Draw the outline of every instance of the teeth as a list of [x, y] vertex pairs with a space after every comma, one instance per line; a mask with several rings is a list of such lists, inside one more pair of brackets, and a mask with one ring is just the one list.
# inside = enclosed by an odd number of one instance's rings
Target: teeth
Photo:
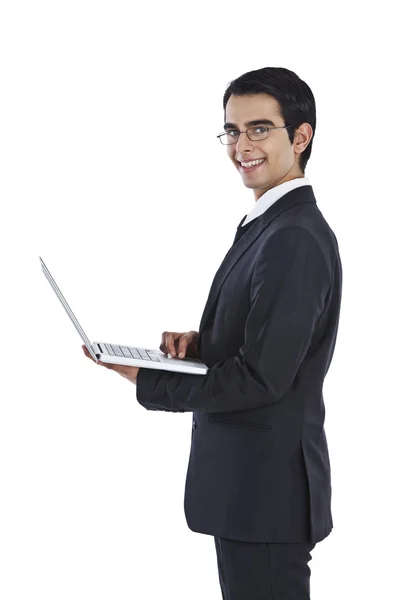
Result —
[[260, 164], [265, 160], [263, 159], [259, 159], [261, 160], [257, 160], [246, 163], [242, 162], [241, 165], [248, 168], [249, 167], [254, 166], [258, 164]]

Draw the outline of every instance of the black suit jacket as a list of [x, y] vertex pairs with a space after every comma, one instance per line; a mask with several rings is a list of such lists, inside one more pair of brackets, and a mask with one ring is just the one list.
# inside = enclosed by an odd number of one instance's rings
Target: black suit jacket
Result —
[[192, 439], [186, 483], [184, 508], [188, 526], [196, 532], [250, 542], [319, 542], [332, 531], [330, 462], [324, 426], [325, 412], [323, 393], [323, 383], [331, 361], [337, 337], [341, 299], [342, 269], [336, 237], [317, 206], [312, 186], [306, 185], [286, 193], [261, 215], [239, 230], [234, 241], [215, 276], [199, 327], [199, 357], [210, 368], [206, 376], [178, 374], [158, 370], [140, 369], [137, 378], [137, 401], [148, 410], [193, 411]]

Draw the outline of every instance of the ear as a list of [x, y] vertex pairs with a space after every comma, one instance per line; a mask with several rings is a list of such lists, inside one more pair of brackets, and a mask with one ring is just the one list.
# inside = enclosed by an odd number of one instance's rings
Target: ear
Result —
[[313, 136], [313, 129], [309, 123], [305, 122], [298, 127], [295, 132], [295, 136], [294, 143], [296, 147], [297, 152], [302, 153], [306, 148], [309, 144]]

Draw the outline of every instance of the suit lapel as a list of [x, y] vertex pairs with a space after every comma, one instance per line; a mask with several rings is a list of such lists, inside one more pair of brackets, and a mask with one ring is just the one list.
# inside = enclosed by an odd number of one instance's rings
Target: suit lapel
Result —
[[[208, 320], [211, 316], [215, 307], [223, 284], [231, 271], [241, 257], [247, 250], [258, 238], [276, 217], [286, 210], [303, 203], [317, 203], [311, 185], [305, 185], [290, 191], [278, 200], [260, 216], [256, 218], [254, 222], [246, 233], [239, 238], [235, 237], [234, 243], [224, 258], [220, 267], [215, 275], [204, 310], [199, 329], [199, 334], [205, 329]], [[238, 230], [244, 220], [243, 218], [238, 228]]]

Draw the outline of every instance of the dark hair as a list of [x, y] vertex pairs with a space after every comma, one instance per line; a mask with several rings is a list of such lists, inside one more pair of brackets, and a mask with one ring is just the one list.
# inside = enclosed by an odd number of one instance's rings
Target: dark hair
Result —
[[286, 129], [291, 144], [293, 143], [295, 131], [302, 123], [306, 122], [310, 124], [313, 131], [313, 135], [309, 143], [300, 156], [299, 166], [304, 173], [312, 148], [316, 127], [316, 108], [314, 96], [309, 86], [292, 71], [285, 68], [271, 67], [267, 67], [256, 70], [250, 71], [230, 82], [224, 94], [223, 100], [224, 116], [227, 103], [231, 95], [241, 96], [265, 93], [272, 96], [278, 101], [280, 109], [279, 113], [285, 124], [294, 126]]

